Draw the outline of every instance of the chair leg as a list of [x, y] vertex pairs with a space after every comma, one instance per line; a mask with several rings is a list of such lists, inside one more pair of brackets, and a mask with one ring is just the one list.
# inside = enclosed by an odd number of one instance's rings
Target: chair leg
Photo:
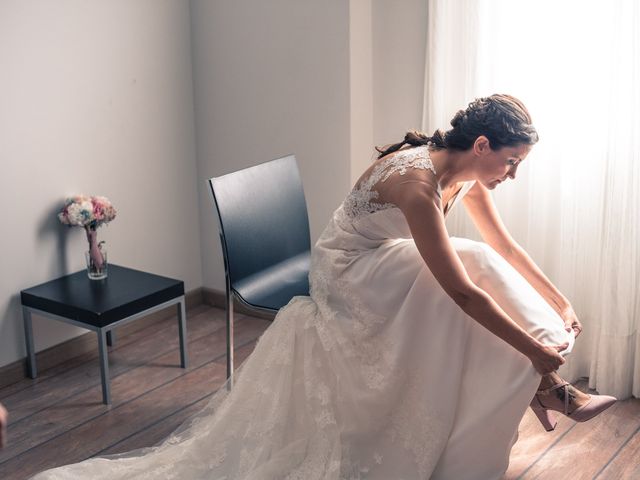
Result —
[[234, 337], [233, 298], [233, 293], [228, 287], [226, 294], [226, 321], [227, 327], [226, 331], [227, 335], [227, 369], [228, 389], [232, 389], [233, 385], [234, 355]]

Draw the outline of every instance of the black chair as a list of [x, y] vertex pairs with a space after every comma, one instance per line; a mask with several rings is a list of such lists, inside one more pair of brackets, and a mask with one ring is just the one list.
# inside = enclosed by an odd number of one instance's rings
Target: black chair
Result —
[[309, 295], [310, 239], [308, 217], [304, 193], [295, 157], [291, 155], [209, 180], [219, 221], [219, 231], [225, 266], [226, 286], [227, 356], [227, 376], [233, 384], [233, 300], [237, 299], [250, 310], [274, 314], [296, 295]]

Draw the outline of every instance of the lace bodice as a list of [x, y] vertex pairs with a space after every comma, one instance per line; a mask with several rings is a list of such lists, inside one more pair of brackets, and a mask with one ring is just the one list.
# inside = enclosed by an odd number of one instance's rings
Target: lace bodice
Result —
[[397, 172], [401, 175], [405, 175], [408, 169], [415, 168], [432, 171], [435, 176], [436, 171], [430, 158], [427, 145], [400, 151], [374, 167], [370, 175], [350, 192], [343, 203], [343, 209], [347, 216], [353, 219], [382, 210], [395, 207], [392, 203], [375, 202], [379, 195], [373, 188], [378, 182], [384, 182], [393, 174]]

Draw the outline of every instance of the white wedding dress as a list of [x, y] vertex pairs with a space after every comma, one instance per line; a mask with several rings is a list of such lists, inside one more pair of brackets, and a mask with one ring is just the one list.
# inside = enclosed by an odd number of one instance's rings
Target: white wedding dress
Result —
[[[541, 379], [526, 357], [466, 315], [442, 289], [418, 252], [402, 212], [392, 204], [375, 204], [372, 187], [395, 173], [402, 175], [410, 168], [433, 169], [426, 146], [400, 151], [374, 169], [369, 179], [346, 197], [312, 251], [311, 297], [295, 297], [278, 314], [238, 372], [231, 393], [221, 387], [207, 407], [158, 446], [114, 456], [93, 459], [40, 473], [36, 480], [114, 479], [321, 480], [356, 479], [381, 480], [413, 480], [417, 479], [480, 480], [499, 479], [507, 468], [510, 450], [517, 437], [517, 427]], [[450, 238], [473, 282], [492, 296], [511, 317], [540, 341], [554, 345], [570, 341], [570, 351], [575, 339], [549, 305], [505, 260], [484, 243], [458, 238]], [[455, 199], [456, 203], [472, 184], [467, 184]]]

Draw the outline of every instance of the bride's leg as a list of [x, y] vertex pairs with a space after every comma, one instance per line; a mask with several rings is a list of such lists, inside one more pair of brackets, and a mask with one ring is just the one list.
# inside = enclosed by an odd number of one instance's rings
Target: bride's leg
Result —
[[[451, 239], [472, 280], [492, 297], [510, 317], [541, 342], [548, 345], [557, 345], [568, 342], [570, 346], [560, 354], [564, 356], [570, 353], [575, 342], [574, 332], [566, 332], [563, 320], [538, 293], [509, 263], [486, 244], [469, 240], [456, 238]], [[565, 388], [558, 388], [539, 393], [538, 398], [543, 405], [559, 411], [564, 411]], [[569, 399], [569, 413], [587, 404], [592, 400], [592, 396], [582, 392], [572, 386], [567, 386], [567, 392]], [[555, 373], [543, 379], [539, 388], [544, 390], [567, 383], [556, 373]], [[601, 403], [606, 404], [605, 399], [601, 398]]]
[[[496, 479], [501, 477], [508, 465], [510, 449], [517, 439], [518, 425], [541, 383], [541, 376], [535, 369], [528, 358], [473, 320], [466, 348], [461, 388], [453, 427], [447, 444], [432, 479]], [[556, 313], [519, 273], [487, 245], [469, 240], [453, 238], [452, 242], [472, 281], [490, 295], [510, 317], [529, 333], [544, 344], [555, 345], [564, 343], [569, 335], [564, 328], [564, 323]], [[479, 471], [466, 470], [465, 465], [484, 469]]]
[[[572, 349], [575, 338], [564, 330], [564, 323], [557, 314], [523, 277], [490, 247], [486, 244], [465, 239], [452, 239], [462, 260], [473, 281], [482, 288], [520, 325], [539, 340], [547, 344], [559, 344], [569, 340], [570, 345], [568, 351]], [[570, 402], [569, 412], [589, 402], [590, 396], [573, 387], [569, 387]], [[564, 408], [564, 389], [557, 389], [549, 396], [544, 405]], [[544, 390], [565, 381], [555, 372], [551, 374], [543, 376], [538, 389]]]
[[471, 279], [477, 286], [487, 292], [510, 317], [531, 335], [541, 342], [547, 345], [558, 345], [568, 342], [569, 346], [561, 355], [566, 355], [572, 350], [575, 340], [573, 334], [565, 330], [564, 322], [560, 317], [533, 287], [503, 258], [489, 246], [485, 243], [459, 238], [452, 238], [451, 240]]

